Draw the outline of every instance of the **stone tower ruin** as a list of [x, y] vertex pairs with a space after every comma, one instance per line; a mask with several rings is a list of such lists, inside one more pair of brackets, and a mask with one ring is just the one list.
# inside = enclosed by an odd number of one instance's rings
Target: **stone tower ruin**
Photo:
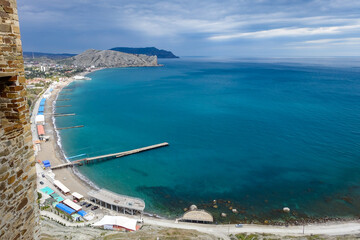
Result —
[[34, 155], [29, 116], [29, 111], [26, 98], [24, 68], [18, 16], [17, 9], [16, 0], [0, 0], [0, 239], [12, 240], [13, 239], [34, 239], [38, 232], [37, 223], [37, 219], [38, 211], [36, 205], [36, 182], [35, 159]]

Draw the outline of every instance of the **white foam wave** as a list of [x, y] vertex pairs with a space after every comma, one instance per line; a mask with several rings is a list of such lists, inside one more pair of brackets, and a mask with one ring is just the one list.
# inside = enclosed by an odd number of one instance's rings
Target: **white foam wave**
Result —
[[[66, 162], [70, 162], [68, 159], [68, 158], [65, 153], [61, 143], [61, 139], [59, 131], [56, 128], [56, 121], [54, 116], [55, 112], [55, 107], [57, 99], [59, 95], [57, 94], [55, 99], [52, 104], [52, 121], [54, 128], [54, 129], [56, 136], [57, 141], [56, 142], [60, 150], [60, 154], [64, 157], [63, 158]], [[93, 188], [97, 190], [101, 189], [94, 183], [85, 176], [78, 171], [74, 166], [72, 169], [72, 170], [75, 175], [88, 185]], [[61, 92], [60, 90], [59, 93]]]

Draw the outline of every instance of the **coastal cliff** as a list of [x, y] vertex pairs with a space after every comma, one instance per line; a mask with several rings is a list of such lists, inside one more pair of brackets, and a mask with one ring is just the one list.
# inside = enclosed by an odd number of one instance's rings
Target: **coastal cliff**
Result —
[[157, 62], [157, 56], [151, 56], [139, 54], [139, 55], [125, 53], [116, 51], [108, 50], [101, 50], [89, 49], [82, 53], [73, 57], [59, 61], [64, 64], [80, 66], [81, 67], [92, 67], [90, 66], [99, 67], [110, 67], [108, 68], [117, 67], [142, 67], [159, 66]]
[[144, 54], [150, 56], [156, 55], [158, 58], [179, 58], [179, 57], [174, 55], [171, 51], [164, 50], [155, 48], [155, 47], [136, 48], [124, 47], [116, 47], [109, 50], [112, 50], [126, 53], [135, 54]]

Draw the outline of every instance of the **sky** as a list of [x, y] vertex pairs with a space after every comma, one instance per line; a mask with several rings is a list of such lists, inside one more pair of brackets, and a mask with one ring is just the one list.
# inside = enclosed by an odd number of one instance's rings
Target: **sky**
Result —
[[170, 0], [26, 0], [17, 0], [22, 40], [24, 51], [30, 51], [60, 53], [79, 53], [89, 48], [98, 49], [109, 49], [113, 47], [155, 47], [172, 51], [175, 55], [184, 56], [217, 56], [246, 57], [293, 57], [354, 56], [360, 56], [360, 0], [354, 0]]

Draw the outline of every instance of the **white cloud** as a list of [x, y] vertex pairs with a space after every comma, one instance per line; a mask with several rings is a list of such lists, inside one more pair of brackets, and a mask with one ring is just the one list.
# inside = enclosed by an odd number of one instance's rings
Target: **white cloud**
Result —
[[[209, 0], [205, 1], [183, 0], [108, 0], [104, 1], [92, 0], [18, 0], [20, 22], [23, 39], [37, 41], [42, 34], [50, 37], [49, 30], [54, 39], [63, 42], [68, 36], [72, 36], [72, 42], [80, 44], [97, 44], [103, 40], [105, 47], [115, 44], [156, 44], [170, 47], [175, 46], [179, 49], [186, 48], [206, 48], [206, 54], [210, 48], [221, 53], [224, 48], [232, 49], [235, 47], [248, 49], [252, 46], [256, 49], [264, 48], [268, 51], [275, 48], [284, 49], [297, 46], [291, 44], [297, 41], [298, 46], [317, 46], [321, 48], [323, 44], [341, 45], [358, 43], [356, 38], [360, 36], [360, 1], [354, 0], [294, 0], [290, 1], [278, 0]], [[236, 42], [242, 39], [261, 39], [261, 47], [258, 41], [242, 41], [245, 45], [241, 45]], [[318, 38], [346, 38], [354, 38], [342, 41], [322, 40]], [[86, 37], [97, 35], [97, 40]]]
[[262, 38], [285, 37], [308, 36], [315, 35], [332, 34], [336, 34], [343, 33], [349, 30], [360, 29], [360, 23], [355, 25], [336, 26], [326, 27], [320, 27], [310, 28], [306, 27], [302, 28], [281, 28], [266, 30], [250, 32], [245, 32], [229, 34], [217, 35], [209, 37], [208, 39], [218, 41], [235, 39], [244, 38]]
[[360, 37], [349, 37], [347, 38], [331, 38], [321, 39], [311, 40], [300, 42], [293, 43], [289, 44], [289, 46], [297, 48], [316, 48], [320, 47], [325, 48], [333, 46], [342, 46], [353, 45], [360, 46]]

